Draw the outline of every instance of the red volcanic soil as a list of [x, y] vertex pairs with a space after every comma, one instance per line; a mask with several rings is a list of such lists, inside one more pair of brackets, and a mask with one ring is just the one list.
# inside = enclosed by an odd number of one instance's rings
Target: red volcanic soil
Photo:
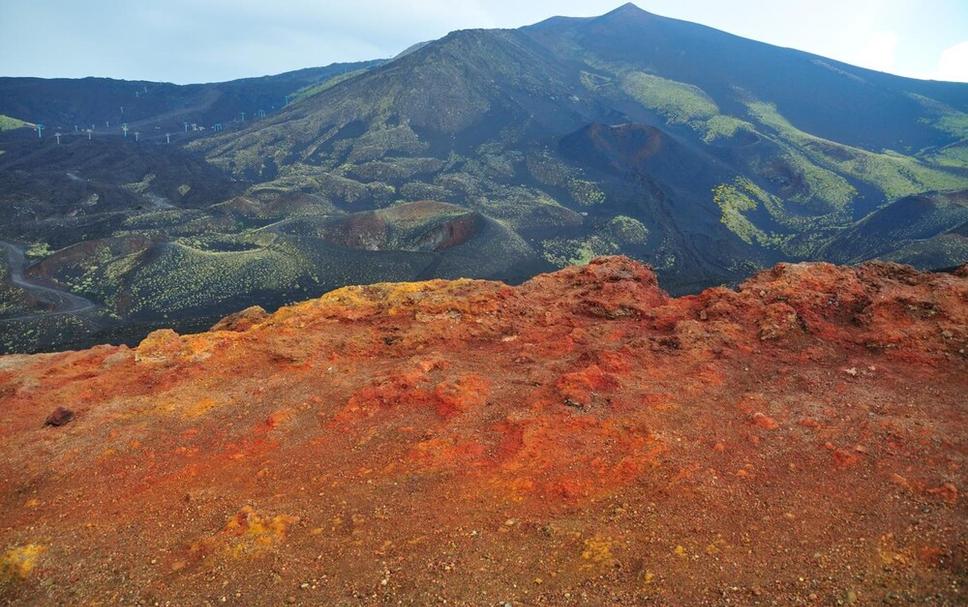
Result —
[[[878, 263], [848, 269], [824, 264], [781, 265], [752, 278], [737, 291], [718, 289], [673, 300], [660, 290], [650, 269], [624, 258], [605, 258], [512, 287], [493, 282], [462, 280], [345, 288], [267, 316], [256, 308], [220, 323], [221, 330], [186, 336], [159, 330], [134, 349], [104, 346], [81, 352], [0, 357], [0, 602], [9, 605], [706, 605], [964, 605], [968, 591], [968, 403], [968, 279], [962, 274], [920, 274], [904, 266]], [[61, 406], [74, 416], [59, 427], [44, 423]]]

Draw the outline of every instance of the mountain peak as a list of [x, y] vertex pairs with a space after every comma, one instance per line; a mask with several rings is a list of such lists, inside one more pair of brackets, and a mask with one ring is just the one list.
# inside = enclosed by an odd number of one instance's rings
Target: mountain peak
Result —
[[613, 16], [647, 15], [652, 14], [649, 13], [632, 2], [628, 2], [605, 14], [604, 17]]

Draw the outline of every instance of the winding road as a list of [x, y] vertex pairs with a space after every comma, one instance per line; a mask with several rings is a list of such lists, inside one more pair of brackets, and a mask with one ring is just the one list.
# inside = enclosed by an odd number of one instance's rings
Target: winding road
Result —
[[7, 257], [10, 270], [10, 279], [13, 284], [27, 291], [39, 300], [51, 305], [53, 309], [48, 311], [38, 312], [0, 319], [0, 322], [28, 319], [56, 314], [82, 314], [93, 310], [98, 306], [95, 302], [62, 289], [54, 288], [24, 277], [23, 272], [27, 265], [23, 246], [0, 240], [0, 246], [7, 251]]

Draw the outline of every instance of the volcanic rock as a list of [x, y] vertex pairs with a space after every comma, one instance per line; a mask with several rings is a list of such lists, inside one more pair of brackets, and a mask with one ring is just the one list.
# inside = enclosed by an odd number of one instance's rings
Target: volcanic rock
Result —
[[48, 415], [45, 421], [45, 425], [48, 426], [57, 427], [65, 425], [73, 420], [75, 416], [74, 412], [72, 410], [62, 407], [58, 407]]
[[[309, 604], [647, 604], [835, 604], [850, 592], [863, 601], [960, 605], [968, 562], [966, 504], [968, 423], [968, 277], [954, 273], [920, 273], [899, 265], [784, 264], [758, 274], [735, 290], [719, 288], [675, 299], [662, 292], [651, 269], [626, 258], [611, 256], [516, 285], [466, 279], [347, 287], [269, 314], [249, 309], [196, 336], [156, 331], [133, 350], [111, 346], [57, 354], [0, 358], [0, 554], [0, 602], [11, 605], [112, 603], [185, 604], [225, 601], [248, 605]], [[83, 412], [68, 434], [43, 432], [35, 421], [51, 402], [70, 402]]]

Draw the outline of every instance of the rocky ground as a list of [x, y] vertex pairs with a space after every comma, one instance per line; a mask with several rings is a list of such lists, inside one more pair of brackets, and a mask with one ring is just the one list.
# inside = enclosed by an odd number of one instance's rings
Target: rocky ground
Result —
[[782, 265], [753, 277], [737, 291], [717, 289], [673, 300], [660, 290], [651, 269], [614, 256], [536, 278], [518, 287], [468, 280], [348, 287], [268, 315], [254, 308], [225, 319], [212, 332], [184, 336], [157, 330], [135, 348], [104, 346], [80, 352], [0, 357], [0, 602], [11, 605], [901, 605], [963, 605], [968, 591], [968, 470], [968, 271], [933, 275], [886, 263], [843, 268], [825, 264]]

